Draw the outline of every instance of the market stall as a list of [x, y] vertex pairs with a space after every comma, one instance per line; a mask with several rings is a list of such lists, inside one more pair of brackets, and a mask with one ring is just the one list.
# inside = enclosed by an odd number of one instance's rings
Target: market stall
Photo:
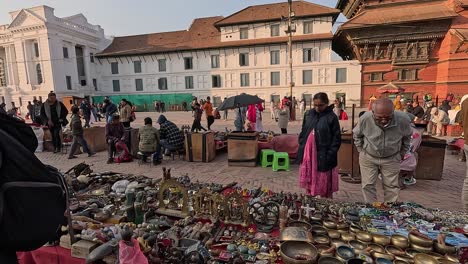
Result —
[[[276, 193], [259, 188], [247, 189], [234, 183], [224, 185], [212, 183], [192, 182], [188, 176], [172, 177], [173, 171], [163, 168], [164, 177], [160, 179], [111, 172], [95, 173], [85, 164], [79, 164], [65, 176], [73, 190], [70, 205], [72, 224], [78, 242], [70, 246], [70, 235], [65, 231], [60, 241], [62, 247], [71, 247], [71, 255], [85, 258], [90, 263], [100, 260], [113, 264], [117, 258], [139, 260], [125, 263], [342, 263], [365, 263], [414, 263], [418, 264], [437, 263], [465, 263], [467, 256], [464, 250], [468, 245], [468, 213], [450, 212], [423, 208], [417, 204], [403, 203], [389, 205], [379, 204], [370, 205], [322, 199], [291, 193]], [[34, 252], [18, 253], [21, 263], [33, 263], [26, 261], [44, 251], [53, 252], [54, 248], [42, 248]], [[60, 259], [69, 252], [57, 248], [57, 255]]]

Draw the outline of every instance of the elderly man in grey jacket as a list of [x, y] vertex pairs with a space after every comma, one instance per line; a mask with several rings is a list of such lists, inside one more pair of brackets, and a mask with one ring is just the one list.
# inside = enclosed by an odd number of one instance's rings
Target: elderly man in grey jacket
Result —
[[394, 110], [393, 102], [387, 99], [380, 99], [374, 102], [372, 112], [367, 112], [361, 117], [359, 122], [353, 131], [354, 142], [359, 152], [359, 158], [362, 180], [362, 186], [364, 198], [367, 203], [377, 202], [376, 182], [380, 172], [383, 184], [385, 202], [397, 202], [400, 189], [398, 180], [400, 169], [400, 163], [406, 153], [410, 148], [412, 130], [410, 125], [411, 121], [406, 113]]

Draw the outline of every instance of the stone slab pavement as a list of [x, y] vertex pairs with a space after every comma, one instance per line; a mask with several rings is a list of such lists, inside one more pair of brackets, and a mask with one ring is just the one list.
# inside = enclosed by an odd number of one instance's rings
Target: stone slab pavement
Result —
[[[96, 172], [111, 171], [140, 175], [156, 178], [162, 178], [162, 166], [172, 168], [173, 178], [188, 174], [193, 181], [223, 183], [237, 182], [242, 186], [253, 188], [263, 187], [274, 191], [297, 192], [303, 192], [298, 185], [298, 165], [292, 165], [289, 172], [274, 172], [269, 168], [256, 167], [252, 168], [242, 167], [228, 167], [227, 152], [219, 152], [215, 160], [209, 163], [194, 163], [183, 161], [176, 156], [174, 161], [166, 156], [162, 164], [154, 167], [147, 164], [140, 165], [136, 162], [106, 165], [107, 153], [101, 152], [91, 158], [80, 154], [78, 159], [68, 160], [66, 154], [54, 154], [50, 152], [42, 153], [36, 153], [37, 157], [45, 163], [56, 167], [62, 171], [66, 171], [80, 162], [85, 162], [92, 165], [92, 169]], [[411, 186], [401, 191], [400, 200], [416, 202], [427, 207], [451, 210], [462, 210], [461, 199], [461, 190], [466, 170], [465, 163], [458, 161], [458, 157], [447, 152], [445, 158], [445, 165], [441, 181], [418, 180], [416, 185]], [[335, 199], [346, 201], [363, 201], [360, 185], [351, 184], [340, 181], [339, 192], [335, 194]], [[191, 124], [191, 113], [179, 112], [164, 113], [168, 119], [174, 121], [178, 126]], [[141, 126], [144, 117], [149, 116], [155, 121], [158, 115], [157, 113], [137, 113], [137, 120], [131, 124], [134, 128]], [[233, 128], [233, 120], [216, 120], [213, 129], [221, 130]], [[266, 130], [272, 130], [279, 132], [275, 122], [269, 118], [268, 112], [264, 118], [264, 126]], [[290, 122], [289, 133], [298, 134], [300, 131], [301, 121]], [[383, 199], [382, 187], [378, 187], [379, 198]], [[96, 123], [93, 125], [103, 125], [103, 123]], [[207, 121], [202, 121], [205, 126]]]

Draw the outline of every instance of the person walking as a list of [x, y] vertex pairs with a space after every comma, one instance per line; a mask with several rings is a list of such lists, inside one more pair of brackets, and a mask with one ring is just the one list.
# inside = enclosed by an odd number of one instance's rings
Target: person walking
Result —
[[200, 105], [201, 104], [196, 103], [194, 107], [193, 114], [194, 120], [191, 128], [191, 132], [197, 132], [201, 130], [208, 131], [201, 125], [201, 121], [203, 110], [201, 110]]
[[104, 100], [104, 104], [103, 108], [106, 116], [106, 120], [108, 124], [112, 122], [113, 116], [114, 114], [118, 112], [117, 106], [108, 99], [107, 98]]
[[165, 107], [165, 102], [163, 101], [160, 102], [161, 113], [162, 113], [166, 112]]
[[93, 115], [95, 122], [100, 122], [101, 120], [100, 116], [98, 116], [98, 111], [96, 106], [95, 103], [92, 103], [91, 106], [91, 112]]
[[55, 93], [51, 91], [48, 95], [48, 99], [43, 103], [41, 110], [41, 118], [45, 125], [47, 125], [52, 135], [52, 139], [54, 148], [54, 153], [57, 153], [61, 151], [62, 145], [60, 135], [62, 128], [62, 126], [66, 126], [68, 124], [68, 120], [66, 118], [68, 114], [68, 110], [66, 108], [63, 103], [58, 101]]
[[[468, 94], [467, 94], [462, 97], [460, 102], [461, 105], [460, 124], [463, 128], [464, 136], [464, 151], [467, 158], [468, 156]], [[462, 203], [465, 211], [468, 211], [468, 158], [466, 161], [466, 175], [464, 181], [462, 192]]]
[[76, 156], [75, 155], [77, 149], [80, 144], [83, 148], [83, 151], [87, 153], [88, 153], [88, 157], [94, 156], [95, 154], [94, 152], [90, 150], [86, 141], [84, 138], [83, 133], [83, 128], [81, 119], [79, 115], [79, 110], [81, 110], [77, 107], [75, 106], [71, 108], [72, 114], [70, 123], [70, 127], [72, 132], [73, 137], [73, 141], [70, 150], [69, 154], [68, 159], [73, 159], [78, 157]]
[[380, 171], [382, 177], [385, 202], [397, 202], [400, 189], [399, 183], [400, 163], [404, 156], [410, 148], [412, 131], [408, 114], [400, 111], [395, 111], [392, 101], [385, 99], [379, 99], [374, 102], [372, 112], [366, 112], [360, 119], [357, 125], [353, 130], [354, 143], [359, 153], [359, 160], [362, 179], [362, 189], [365, 202], [370, 203], [377, 202], [376, 182]]
[[[225, 109], [223, 112], [223, 119], [226, 121], [228, 118], [228, 109]], [[227, 97], [225, 97], [223, 102], [225, 102], [227, 99]]]
[[282, 108], [277, 110], [277, 114], [276, 115], [278, 118], [278, 126], [281, 130], [282, 135], [283, 134], [287, 134], [287, 130], [289, 119], [290, 121], [290, 109], [289, 102], [286, 102], [286, 103], [282, 105]]
[[84, 99], [80, 105], [80, 108], [83, 114], [85, 121], [85, 128], [89, 128], [90, 126], [91, 110], [91, 106], [87, 100], [88, 99]]
[[214, 123], [215, 119], [213, 113], [213, 106], [211, 102], [210, 97], [208, 96], [206, 101], [204, 104], [202, 109], [205, 113], [207, 121], [207, 124], [208, 130], [211, 130], [211, 125]]
[[130, 103], [125, 99], [122, 99], [121, 102], [120, 117], [120, 121], [123, 125], [125, 128], [129, 128], [130, 126], [132, 111]]
[[302, 128], [299, 137], [299, 146], [297, 158], [300, 165], [300, 187], [306, 189], [307, 194], [324, 198], [333, 198], [333, 193], [338, 192], [338, 163], [337, 159], [338, 155], [338, 151], [341, 145], [341, 132], [338, 118], [333, 111], [334, 106], [329, 104], [329, 100], [326, 93], [318, 93], [313, 97], [314, 108], [305, 113]]

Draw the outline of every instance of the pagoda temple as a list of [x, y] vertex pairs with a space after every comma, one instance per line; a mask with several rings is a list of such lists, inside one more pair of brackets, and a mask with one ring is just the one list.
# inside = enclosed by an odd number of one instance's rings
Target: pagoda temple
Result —
[[445, 99], [448, 93], [452, 93], [457, 97], [468, 93], [468, 0], [338, 0], [337, 7], [349, 20], [340, 26], [335, 35], [333, 43], [333, 50], [345, 60], [359, 60], [362, 65], [362, 90], [361, 103], [365, 106], [372, 95], [376, 96], [390, 86], [401, 93], [407, 98], [422, 98], [424, 94], [429, 93], [435, 98]]

